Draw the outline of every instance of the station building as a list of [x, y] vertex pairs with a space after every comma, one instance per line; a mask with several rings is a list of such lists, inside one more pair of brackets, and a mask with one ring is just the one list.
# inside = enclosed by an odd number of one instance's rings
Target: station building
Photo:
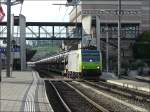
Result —
[[[110, 38], [109, 39], [109, 56], [116, 61], [117, 57], [117, 41], [118, 35], [117, 37], [118, 25], [118, 17], [117, 13], [118, 7], [118, 0], [80, 0], [80, 2], [78, 6], [73, 8], [73, 9], [70, 14], [70, 21], [73, 22], [81, 22], [83, 26], [83, 38], [82, 45], [86, 47], [89, 43], [89, 41], [92, 45], [96, 45], [96, 16], [98, 15], [100, 19], [100, 49], [105, 52], [104, 53], [105, 55], [106, 47], [106, 37]], [[145, 31], [150, 31], [150, 0], [121, 0], [121, 51], [121, 55], [124, 61], [125, 60], [129, 60], [133, 58], [132, 47], [132, 46], [139, 34]]]

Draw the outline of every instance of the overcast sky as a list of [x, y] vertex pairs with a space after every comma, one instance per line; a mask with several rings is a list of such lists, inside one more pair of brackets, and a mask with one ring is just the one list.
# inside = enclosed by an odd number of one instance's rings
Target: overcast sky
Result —
[[[28, 1], [24, 1], [22, 9], [22, 14], [26, 16], [26, 19], [29, 23], [29, 21], [33, 21], [48, 22], [64, 22], [69, 21], [69, 12], [71, 11], [72, 7], [67, 7], [63, 5], [59, 6], [60, 5], [51, 5], [55, 3], [58, 4], [64, 4], [67, 2], [64, 0], [59, 1], [57, 0], [42, 0], [44, 1], [40, 0], [26, 0]], [[18, 5], [12, 6], [12, 13], [17, 16], [19, 15], [21, 6], [20, 4]], [[6, 15], [3, 21], [6, 21], [7, 17], [6, 18], [7, 14], [7, 9], [6, 5], [2, 5], [3, 8]]]

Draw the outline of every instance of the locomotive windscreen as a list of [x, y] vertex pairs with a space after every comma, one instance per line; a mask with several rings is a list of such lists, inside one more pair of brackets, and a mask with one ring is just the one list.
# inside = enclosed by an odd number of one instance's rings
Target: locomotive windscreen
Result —
[[98, 51], [94, 50], [83, 50], [82, 53], [82, 61], [85, 62], [96, 62], [100, 61], [100, 55]]

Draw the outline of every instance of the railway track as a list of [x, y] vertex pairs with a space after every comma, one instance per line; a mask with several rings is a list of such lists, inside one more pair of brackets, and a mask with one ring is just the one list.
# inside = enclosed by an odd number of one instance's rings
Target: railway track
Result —
[[148, 83], [150, 83], [150, 80], [146, 79], [148, 80], [144, 79], [140, 78], [142, 79], [138, 78], [137, 78], [135, 79], [141, 82]]
[[[80, 90], [83, 93], [87, 96], [89, 97], [98, 104], [100, 104], [105, 108], [109, 109], [109, 111], [116, 112], [138, 112], [136, 111], [145, 112], [149, 112], [150, 110], [150, 106], [149, 108], [150, 102], [148, 101], [142, 100], [142, 98], [139, 102], [139, 100], [135, 100], [135, 98], [132, 98], [129, 93], [124, 93], [124, 91], [121, 92], [121, 90], [119, 91], [115, 90], [115, 88], [107, 88], [108, 84], [107, 86], [95, 83], [96, 82], [82, 81], [73, 81], [69, 83], [74, 86]], [[129, 95], [130, 97], [128, 97]]]
[[55, 110], [56, 108], [56, 112], [60, 112], [61, 109], [61, 112], [109, 112], [108, 110], [97, 104], [90, 99], [68, 83], [63, 81], [45, 81], [47, 88], [48, 86], [47, 90], [50, 91], [46, 93], [48, 93], [48, 97], [50, 101], [50, 103], [54, 109]]
[[54, 79], [59, 77], [59, 78], [64, 76], [60, 75], [62, 74], [54, 73], [51, 71], [40, 69], [36, 69], [36, 70], [39, 74], [41, 78], [49, 78]]
[[[97, 88], [100, 89], [105, 90], [111, 92], [115, 94], [117, 94], [121, 96], [129, 98], [140, 101], [150, 102], [150, 93], [142, 91], [137, 90], [135, 87], [135, 89], [124, 87], [117, 85], [111, 84], [103, 81], [95, 82], [88, 81], [84, 80], [82, 80], [83, 82], [87, 84]], [[40, 71], [40, 72], [45, 74], [52, 78], [54, 78], [54, 77], [53, 75], [49, 75], [49, 73], [48, 73], [43, 70], [44, 71]]]
[[[66, 81], [68, 82], [62, 81], [56, 81], [52, 80], [54, 81], [48, 81], [49, 87], [51, 87], [52, 88], [48, 91], [55, 91], [53, 95], [51, 96], [55, 97], [53, 96], [57, 97], [56, 99], [54, 98], [52, 102], [58, 101], [56, 102], [58, 103], [54, 104], [54, 108], [58, 108], [55, 110], [59, 110], [55, 112], [59, 112], [63, 109], [58, 109], [60, 108], [56, 106], [58, 105], [61, 105], [64, 109], [64, 111], [61, 111], [62, 112], [105, 112], [103, 111], [114, 112], [140, 112], [149, 112], [150, 110], [150, 106], [149, 108], [150, 102], [149, 98], [149, 93], [141, 92], [137, 90], [132, 89], [119, 86], [100, 81], [101, 82], [91, 82], [83, 80], [77, 81], [79, 80], [73, 81]], [[100, 106], [99, 110], [96, 109], [98, 108], [93, 108], [93, 106], [92, 105]], [[67, 111], [66, 106], [68, 107], [70, 111]], [[82, 100], [81, 96], [84, 97], [82, 98], [87, 100]], [[78, 94], [80, 95], [80, 97], [75, 95]], [[49, 98], [51, 103], [51, 99], [53, 98]], [[81, 86], [82, 84], [86, 86]], [[87, 102], [87, 101], [91, 103], [85, 103]], [[84, 107], [85, 108], [80, 108], [80, 107]], [[87, 99], [88, 97], [88, 101]]]
[[50, 82], [47, 80], [45, 80], [45, 84], [47, 96], [49, 100], [49, 102], [52, 107], [54, 111], [55, 112], [60, 112], [61, 109], [61, 112], [68, 112], [66, 108], [65, 109], [65, 105], [64, 107], [63, 104], [57, 95], [56, 96], [57, 93], [54, 89]]
[[96, 88], [105, 90], [119, 95], [129, 98], [140, 101], [150, 102], [150, 93], [141, 91], [135, 89], [131, 89], [126, 87], [123, 87], [118, 85], [110, 84], [106, 82], [101, 82], [103, 81], [96, 82], [84, 81], [84, 83], [85, 83], [92, 86], [96, 87]]
[[137, 76], [134, 80], [132, 77], [132, 79], [126, 76], [122, 76], [122, 78], [130, 80], [139, 81], [139, 82], [150, 83], [150, 78], [148, 79], [149, 78], [146, 79], [138, 77]]

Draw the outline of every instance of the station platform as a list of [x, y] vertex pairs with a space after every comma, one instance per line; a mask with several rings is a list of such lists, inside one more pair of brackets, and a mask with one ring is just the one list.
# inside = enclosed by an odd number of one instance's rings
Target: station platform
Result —
[[39, 76], [37, 72], [33, 71], [18, 72], [16, 71], [12, 72], [12, 76], [9, 78], [6, 77], [6, 73], [4, 70], [2, 73], [2, 81], [0, 84], [0, 112], [53, 112], [53, 110], [47, 98], [44, 82]]
[[132, 80], [124, 79], [117, 79], [113, 80], [107, 80], [108, 83], [114, 84], [128, 88], [134, 89], [146, 92], [149, 92], [150, 94], [150, 83], [145, 82], [141, 82]]
[[137, 76], [136, 79], [150, 83], [150, 76], [146, 76], [142, 77], [143, 76]]

